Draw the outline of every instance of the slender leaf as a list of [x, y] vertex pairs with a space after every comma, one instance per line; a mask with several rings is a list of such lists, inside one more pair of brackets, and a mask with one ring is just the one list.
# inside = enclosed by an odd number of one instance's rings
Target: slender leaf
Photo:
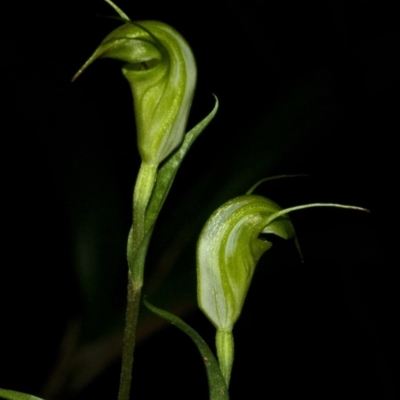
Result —
[[183, 142], [180, 148], [176, 152], [159, 170], [156, 184], [146, 214], [146, 232], [150, 230], [154, 224], [159, 213], [171, 187], [178, 169], [188, 151], [198, 136], [208, 125], [217, 113], [219, 103], [217, 97], [215, 97], [216, 101], [215, 106], [208, 116], [207, 116], [186, 134]]
[[0, 389], [0, 397], [1, 399], [10, 400], [42, 400], [41, 398], [31, 395], [15, 391], [3, 389]]
[[196, 345], [202, 357], [206, 370], [209, 387], [209, 400], [229, 400], [229, 394], [218, 363], [209, 347], [197, 332], [178, 317], [172, 314], [158, 308], [152, 305], [145, 299], [144, 302], [146, 306], [155, 314], [166, 320], [180, 329], [190, 337]]

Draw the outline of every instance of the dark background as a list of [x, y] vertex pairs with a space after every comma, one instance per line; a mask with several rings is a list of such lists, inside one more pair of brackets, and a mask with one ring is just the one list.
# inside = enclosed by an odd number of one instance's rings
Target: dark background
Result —
[[[213, 329], [195, 307], [195, 242], [209, 214], [225, 201], [243, 193], [259, 179], [273, 175], [303, 173], [310, 177], [272, 181], [261, 186], [257, 191], [285, 207], [312, 202], [333, 202], [367, 207], [372, 214], [350, 211], [315, 209], [291, 214], [306, 261], [302, 264], [292, 242], [278, 241], [260, 262], [241, 318], [235, 328], [236, 356], [231, 385], [231, 399], [263, 397], [275, 400], [304, 395], [309, 399], [399, 399], [399, 368], [398, 211], [398, 166], [399, 24], [393, 7], [382, 1], [275, 2], [250, 0], [190, 2], [183, 6], [174, 0], [145, 2], [121, 0], [118, 4], [133, 20], [156, 19], [173, 25], [190, 42], [198, 63], [198, 84], [189, 126], [199, 121], [213, 106], [212, 92], [221, 100], [218, 115], [192, 148], [181, 169], [160, 218], [150, 250], [145, 291], [154, 304], [179, 314], [213, 344]], [[111, 8], [101, 0], [70, 1], [15, 2], [2, 9], [1, 36], [1, 104], [2, 262], [0, 270], [0, 387], [24, 391], [51, 399], [115, 398], [118, 385], [126, 274], [125, 243], [131, 220], [131, 194], [139, 164], [130, 91], [119, 70], [121, 64], [111, 60], [97, 61], [72, 85], [71, 77], [118, 22], [97, 16], [115, 15]], [[179, 331], [143, 311], [135, 367], [134, 398], [207, 398], [207, 385], [203, 365], [193, 344]]]

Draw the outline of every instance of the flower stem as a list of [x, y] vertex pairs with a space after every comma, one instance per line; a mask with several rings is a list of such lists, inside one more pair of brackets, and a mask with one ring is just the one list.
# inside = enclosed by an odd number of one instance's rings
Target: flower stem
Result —
[[118, 400], [129, 400], [132, 375], [133, 357], [136, 340], [137, 324], [143, 283], [144, 265], [150, 238], [150, 232], [146, 232], [145, 223], [146, 211], [153, 191], [157, 176], [157, 166], [142, 163], [135, 186], [133, 198], [133, 224], [128, 239], [127, 254], [129, 270], [128, 277], [128, 287], [126, 317], [123, 343], [122, 358], [122, 362]]
[[131, 274], [131, 278], [134, 286], [138, 287], [143, 285], [144, 260], [147, 250], [146, 242], [148, 242], [146, 236], [148, 233], [145, 229], [145, 223], [146, 211], [154, 188], [157, 177], [157, 166], [142, 163], [140, 168], [135, 186], [133, 198], [133, 224], [129, 235], [127, 252], [128, 264]]
[[141, 292], [140, 288], [134, 288], [132, 282], [129, 271], [128, 276], [128, 290], [126, 315], [123, 344], [122, 361], [119, 392], [118, 396], [118, 400], [128, 400], [130, 396], [130, 391], [132, 375], [133, 356], [136, 340], [136, 332], [138, 317], [138, 313], [140, 304]]
[[229, 385], [233, 363], [234, 353], [234, 342], [233, 338], [232, 331], [217, 330], [216, 339], [216, 343], [217, 355], [220, 366], [221, 371], [223, 376], [225, 380], [226, 386], [229, 387]]

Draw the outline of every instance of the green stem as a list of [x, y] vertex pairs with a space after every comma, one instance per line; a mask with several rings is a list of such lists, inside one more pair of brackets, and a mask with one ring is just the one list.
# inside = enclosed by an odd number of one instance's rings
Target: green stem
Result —
[[119, 392], [118, 396], [118, 400], [128, 400], [130, 395], [130, 391], [132, 375], [133, 356], [136, 340], [136, 332], [139, 310], [141, 294], [141, 289], [133, 287], [132, 281], [129, 271], [128, 276], [128, 290], [126, 315], [123, 344], [122, 361]]
[[122, 358], [122, 362], [118, 400], [129, 400], [132, 375], [133, 357], [136, 340], [137, 325], [143, 281], [144, 269], [146, 255], [150, 237], [150, 232], [146, 232], [145, 225], [146, 210], [153, 191], [157, 176], [157, 166], [150, 165], [142, 163], [137, 179], [134, 191], [133, 200], [133, 224], [129, 235], [127, 249], [127, 254], [129, 270], [128, 277], [128, 288], [126, 317], [123, 343]]
[[145, 229], [145, 220], [147, 207], [153, 191], [157, 177], [157, 166], [142, 163], [140, 168], [135, 186], [133, 198], [133, 225], [128, 240], [127, 256], [128, 260], [128, 265], [131, 272], [131, 276], [134, 286], [143, 286], [144, 257], [138, 257], [138, 253], [143, 252], [141, 248], [148, 232]]
[[233, 363], [234, 355], [234, 341], [232, 331], [217, 330], [216, 339], [216, 343], [217, 355], [220, 366], [221, 372], [225, 380], [226, 386], [229, 387], [229, 385]]

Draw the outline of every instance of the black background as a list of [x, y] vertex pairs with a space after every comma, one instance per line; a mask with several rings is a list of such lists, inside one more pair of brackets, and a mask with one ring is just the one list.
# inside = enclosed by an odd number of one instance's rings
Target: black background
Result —
[[[195, 311], [195, 242], [209, 214], [225, 201], [246, 191], [255, 181], [270, 175], [305, 173], [310, 177], [267, 182], [257, 191], [286, 207], [309, 202], [333, 202], [367, 207], [372, 213], [317, 209], [292, 214], [305, 259], [302, 265], [292, 242], [277, 241], [273, 249], [261, 259], [242, 316], [235, 329], [236, 356], [231, 385], [231, 399], [259, 396], [276, 400], [302, 395], [312, 399], [399, 399], [399, 313], [397, 175], [398, 146], [399, 21], [393, 7], [378, 1], [277, 2], [249, 0], [192, 2], [184, 5], [175, 1], [136, 2], [124, 0], [117, 4], [134, 20], [156, 19], [174, 26], [189, 41], [198, 62], [198, 84], [189, 126], [199, 121], [213, 106], [212, 92], [221, 100], [219, 114], [192, 148], [179, 173], [159, 221], [150, 251], [145, 290], [155, 304], [180, 314], [212, 344], [214, 332], [200, 312]], [[15, 2], [2, 9], [1, 36], [1, 100], [2, 264], [0, 268], [0, 387], [24, 391], [50, 399], [115, 398], [118, 385], [120, 349], [125, 290], [125, 241], [131, 220], [131, 195], [139, 160], [136, 147], [131, 93], [119, 70], [120, 63], [109, 60], [95, 62], [73, 85], [69, 80], [104, 37], [119, 23], [99, 16], [115, 15], [112, 9], [102, 1], [69, 1]], [[193, 344], [173, 327], [163, 328], [162, 323], [144, 312], [135, 366], [134, 398], [207, 398], [207, 385], [202, 363]]]

